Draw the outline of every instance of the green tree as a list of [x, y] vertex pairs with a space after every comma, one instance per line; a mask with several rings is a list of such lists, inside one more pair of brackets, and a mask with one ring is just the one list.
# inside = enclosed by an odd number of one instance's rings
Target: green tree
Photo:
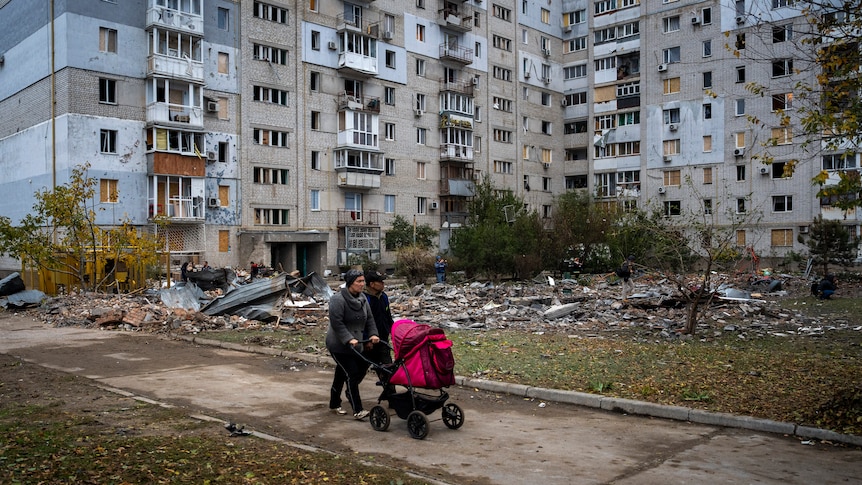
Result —
[[31, 212], [16, 225], [7, 217], [0, 218], [0, 245], [2, 254], [18, 258], [27, 267], [42, 271], [50, 271], [71, 276], [78, 282], [79, 287], [85, 290], [103, 289], [106, 283], [116, 269], [116, 263], [111, 272], [98, 279], [98, 262], [109, 259], [131, 263], [156, 264], [158, 243], [153, 237], [142, 235], [127, 221], [122, 221], [115, 227], [102, 228], [95, 224], [96, 213], [93, 208], [96, 180], [86, 176], [89, 164], [73, 167], [68, 183], [51, 189], [38, 190], [35, 194], [36, 201]]
[[385, 233], [385, 244], [388, 251], [398, 250], [404, 247], [413, 246], [428, 249], [434, 247], [434, 240], [439, 233], [426, 224], [417, 225], [415, 226], [402, 216], [396, 215], [392, 223], [392, 227]]
[[612, 264], [608, 244], [615, 225], [621, 214], [616, 203], [597, 203], [587, 191], [569, 191], [556, 198], [552, 215], [553, 231], [547, 232], [548, 242], [545, 246], [546, 265], [555, 269], [561, 260], [572, 257], [579, 257], [586, 270], [604, 272]]
[[807, 244], [810, 256], [813, 260], [813, 264], [821, 267], [823, 275], [827, 274], [830, 262], [846, 266], [850, 264], [855, 254], [855, 248], [851, 243], [850, 234], [838, 220], [824, 220], [822, 216], [817, 216], [810, 226], [807, 238], [800, 234], [799, 241]]
[[466, 225], [454, 232], [450, 240], [450, 248], [468, 274], [479, 274], [497, 282], [505, 275], [516, 275], [524, 265], [519, 263], [528, 255], [541, 255], [541, 221], [537, 213], [524, 210], [524, 201], [509, 191], [496, 189], [487, 175], [481, 181], [475, 184], [473, 197], [469, 205]]

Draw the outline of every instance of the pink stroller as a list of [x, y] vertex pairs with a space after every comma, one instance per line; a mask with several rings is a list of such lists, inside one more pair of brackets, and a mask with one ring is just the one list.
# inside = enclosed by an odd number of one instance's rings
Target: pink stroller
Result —
[[[390, 424], [390, 414], [380, 403], [385, 400], [399, 417], [406, 420], [410, 436], [416, 439], [424, 439], [429, 431], [428, 414], [442, 408], [442, 420], [449, 429], [460, 429], [464, 420], [464, 413], [458, 405], [446, 402], [450, 395], [442, 389], [455, 383], [454, 372], [454, 359], [451, 351], [452, 341], [447, 339], [442, 329], [402, 319], [394, 322], [392, 329], [392, 346], [395, 358], [392, 364], [372, 364], [380, 379], [383, 390], [376, 405], [370, 411], [369, 418], [372, 428], [378, 431], [386, 431]], [[439, 391], [435, 394], [417, 392], [418, 388]], [[406, 386], [405, 392], [395, 392], [395, 385]]]

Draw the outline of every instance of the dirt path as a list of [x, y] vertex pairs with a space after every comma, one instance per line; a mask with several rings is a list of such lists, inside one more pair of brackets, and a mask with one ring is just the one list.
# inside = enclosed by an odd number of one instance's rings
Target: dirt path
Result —
[[[328, 414], [326, 405], [332, 370], [278, 358], [200, 346], [149, 335], [70, 328], [51, 328], [18, 316], [0, 312], [0, 352], [178, 407], [188, 412], [246, 424], [247, 428], [331, 451], [371, 457], [377, 462], [392, 464], [444, 482], [464, 484], [516, 483], [571, 484], [730, 483], [847, 484], [862, 475], [862, 451], [822, 445], [804, 446], [795, 438], [610, 413], [550, 402], [541, 408], [537, 401], [461, 388], [451, 388], [451, 401], [465, 409], [465, 425], [459, 430], [448, 430], [439, 419], [440, 412], [431, 415], [430, 434], [424, 441], [410, 439], [404, 421], [395, 416], [388, 432], [374, 432], [368, 423]], [[369, 377], [361, 388], [367, 408], [375, 402], [378, 391]], [[31, 384], [35, 393], [44, 384], [35, 378]]]

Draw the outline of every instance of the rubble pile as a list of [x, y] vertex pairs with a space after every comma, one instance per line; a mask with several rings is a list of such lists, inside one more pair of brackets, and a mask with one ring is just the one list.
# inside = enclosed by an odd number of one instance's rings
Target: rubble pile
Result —
[[[588, 287], [570, 279], [555, 281], [551, 278], [541, 277], [533, 281], [498, 284], [482, 283], [406, 287], [390, 280], [387, 290], [395, 319], [406, 318], [444, 328], [488, 330], [495, 329], [516, 329], [535, 333], [555, 331], [587, 337], [598, 337], [624, 330], [633, 331], [644, 338], [679, 338], [687, 316], [687, 307], [666, 280], [644, 277], [636, 280], [635, 293], [626, 301], [619, 300], [619, 288], [601, 279]], [[229, 305], [232, 314], [209, 315], [194, 309], [171, 306], [156, 292], [140, 295], [85, 294], [47, 299], [35, 313], [46, 323], [57, 326], [79, 326], [149, 332], [194, 333], [209, 330], [286, 326], [325, 326], [328, 322], [326, 298], [295, 291], [284, 294], [274, 306], [280, 312], [277, 318], [264, 321], [249, 318], [247, 310]], [[819, 335], [831, 329], [850, 329], [848, 322], [832, 321], [827, 325], [801, 314], [782, 311], [776, 301], [789, 293], [785, 290], [769, 294], [762, 294], [729, 286], [729, 278], [720, 279], [729, 297], [717, 297], [711, 304], [697, 331], [703, 337], [732, 331], [744, 339], [767, 335]], [[798, 282], [788, 282], [785, 287], [807, 288], [807, 283], [800, 278]], [[214, 299], [220, 292], [206, 292], [204, 298]], [[341, 282], [333, 280], [326, 283], [334, 287]]]

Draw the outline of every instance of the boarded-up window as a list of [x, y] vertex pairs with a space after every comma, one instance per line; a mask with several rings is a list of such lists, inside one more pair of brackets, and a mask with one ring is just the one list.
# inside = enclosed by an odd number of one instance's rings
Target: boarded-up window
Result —
[[739, 247], [744, 247], [746, 244], [746, 232], [743, 230], [737, 230], [736, 233], [736, 245]]
[[705, 167], [703, 170], [703, 183], [706, 184], [712, 184], [713, 182], [713, 171], [712, 167]]
[[773, 229], [771, 232], [771, 246], [779, 246], [788, 247], [793, 245], [793, 229]]
[[105, 203], [114, 203], [118, 202], [118, 194], [117, 185], [118, 181], [115, 179], [100, 179], [100, 202]]
[[703, 137], [703, 151], [706, 152], [711, 152], [712, 150], [712, 137], [711, 135], [707, 135]]
[[229, 186], [225, 186], [221, 185], [223, 186], [219, 186], [219, 202], [221, 207], [227, 207], [229, 204]]
[[738, 132], [734, 134], [734, 135], [736, 143], [736, 145], [735, 143], [736, 148], [745, 148], [746, 144], [745, 139], [745, 133], [743, 132]]
[[117, 53], [117, 30], [108, 28], [101, 27], [99, 32], [100, 36], [99, 39], [99, 50], [102, 52], [106, 52]]
[[219, 252], [229, 252], [229, 230], [220, 230], [218, 233]]
[[229, 74], [229, 58], [228, 54], [223, 52], [218, 52], [218, 72], [221, 74]]
[[595, 98], [594, 102], [604, 102], [614, 100], [616, 97], [616, 87], [613, 85], [609, 86], [601, 87], [595, 89], [594, 94]]
[[672, 170], [670, 171], [665, 171], [663, 175], [664, 175], [664, 186], [681, 186], [681, 172], [678, 170]]
[[224, 97], [220, 97], [218, 104], [218, 118], [224, 120], [228, 119], [228, 98]]
[[669, 94], [676, 93], [680, 92], [680, 78], [671, 78], [663, 80], [663, 94]]

